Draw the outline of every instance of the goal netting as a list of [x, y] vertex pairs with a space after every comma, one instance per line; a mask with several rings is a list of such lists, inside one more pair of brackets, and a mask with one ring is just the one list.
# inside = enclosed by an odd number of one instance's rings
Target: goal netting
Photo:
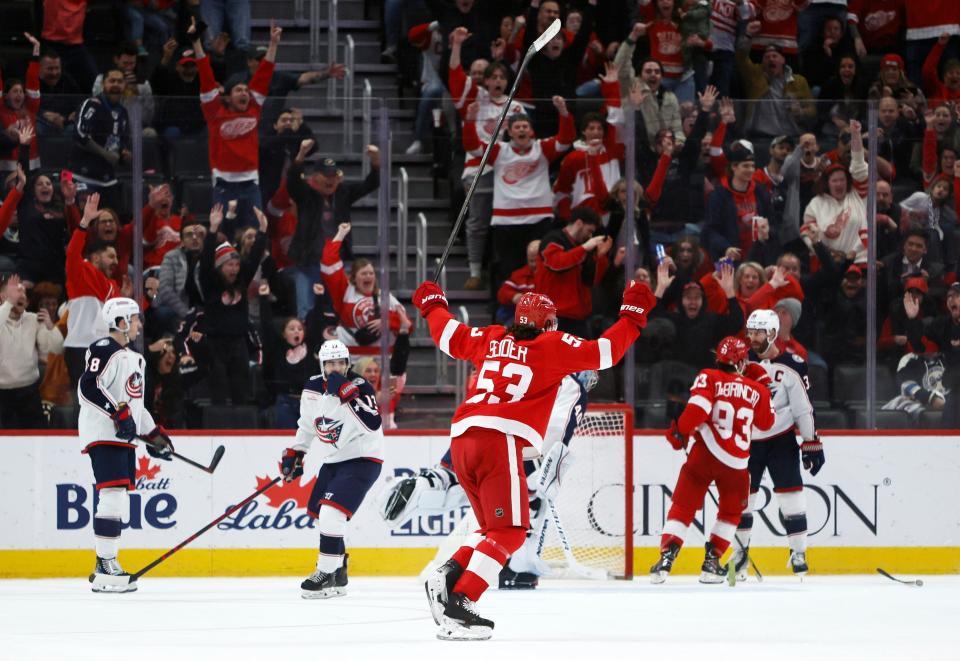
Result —
[[587, 568], [603, 570], [611, 577], [632, 578], [633, 535], [624, 533], [633, 529], [632, 496], [633, 492], [632, 441], [633, 416], [630, 406], [609, 404], [591, 404], [568, 446], [573, 464], [565, 475], [555, 504], [574, 562], [569, 562], [555, 523], [548, 509], [545, 523], [546, 529], [545, 542], [541, 557], [554, 570], [551, 576], [569, 577], [584, 576], [587, 572], [578, 569], [577, 564]]
[[[540, 558], [549, 565], [550, 573], [546, 578], [633, 578], [633, 536], [624, 532], [633, 530], [633, 415], [630, 406], [611, 404], [590, 404], [569, 445], [572, 464], [564, 476], [555, 505], [556, 520], [545, 503], [543, 546]], [[451, 556], [478, 524], [471, 510], [443, 541], [434, 559], [421, 573], [421, 579]], [[566, 552], [556, 521], [562, 526], [570, 554]], [[535, 527], [533, 532], [540, 540]]]

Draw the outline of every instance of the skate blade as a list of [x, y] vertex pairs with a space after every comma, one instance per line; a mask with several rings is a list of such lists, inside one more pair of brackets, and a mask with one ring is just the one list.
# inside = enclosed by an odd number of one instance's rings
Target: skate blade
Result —
[[479, 626], [477, 627], [466, 627], [457, 623], [444, 622], [440, 628], [436, 635], [438, 640], [463, 641], [478, 641], [489, 640], [492, 636], [492, 628]]
[[745, 572], [739, 572], [741, 573], [737, 573], [736, 578], [737, 582], [740, 583], [746, 582], [748, 579], [748, 574]]
[[706, 572], [702, 572], [698, 581], [702, 584], [720, 584], [726, 581], [726, 575], [717, 575], [712, 573]]
[[446, 584], [445, 577], [439, 573], [435, 572], [424, 584], [432, 617], [437, 625], [441, 625], [441, 619], [446, 605], [442, 599], [446, 590]]
[[346, 595], [345, 589], [338, 587], [315, 591], [311, 590], [302, 589], [301, 596], [304, 599], [313, 600], [333, 598]]
[[669, 575], [668, 572], [652, 572], [650, 575], [650, 580], [651, 584], [657, 585], [665, 583], [667, 576]]
[[97, 593], [123, 593], [134, 592], [138, 589], [137, 582], [129, 582], [129, 577], [120, 577], [97, 575], [91, 579], [91, 591]]

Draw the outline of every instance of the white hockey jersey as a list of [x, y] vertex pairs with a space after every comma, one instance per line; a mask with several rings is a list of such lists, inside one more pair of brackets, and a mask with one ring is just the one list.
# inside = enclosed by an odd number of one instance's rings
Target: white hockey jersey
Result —
[[553, 214], [553, 195], [549, 175], [549, 165], [557, 150], [554, 141], [534, 140], [527, 151], [521, 152], [509, 144], [499, 143], [495, 146], [490, 159], [494, 161], [494, 204], [491, 226], [511, 226], [535, 223]]
[[144, 405], [145, 377], [145, 361], [142, 355], [129, 348], [121, 346], [116, 340], [108, 336], [91, 344], [86, 353], [85, 363], [86, 368], [78, 383], [78, 399], [80, 406], [78, 425], [79, 437], [86, 445], [86, 449], [98, 444], [121, 445], [133, 448], [133, 444], [118, 438], [112, 417], [121, 402], [125, 402], [129, 407], [132, 418], [136, 422], [138, 435], [146, 435], [155, 428], [156, 424]]
[[814, 437], [815, 431], [812, 405], [807, 392], [808, 386], [807, 366], [803, 358], [793, 353], [785, 352], [773, 359], [757, 360], [756, 354], [751, 353], [751, 360], [760, 364], [767, 372], [771, 379], [771, 398], [775, 413], [775, 422], [769, 430], [763, 431], [753, 427], [752, 440], [762, 441], [787, 432], [796, 426], [802, 438], [809, 439]]
[[[324, 463], [335, 463], [358, 458], [364, 458], [383, 461], [383, 438], [382, 421], [373, 387], [364, 379], [353, 372], [348, 372], [347, 378], [337, 375], [331, 375], [331, 381], [321, 375], [312, 376], [304, 386], [301, 397], [300, 414], [294, 450], [309, 451], [314, 441], [320, 440], [317, 450]], [[341, 384], [351, 380], [360, 389], [359, 397], [347, 403], [342, 403], [337, 393]]]

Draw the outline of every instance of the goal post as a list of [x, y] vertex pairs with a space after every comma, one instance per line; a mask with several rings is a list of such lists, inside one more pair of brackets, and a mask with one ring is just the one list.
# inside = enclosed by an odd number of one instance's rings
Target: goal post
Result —
[[[609, 577], [628, 579], [633, 578], [634, 481], [633, 458], [633, 409], [625, 404], [590, 404], [572, 438], [569, 447], [572, 463], [563, 480], [557, 497], [556, 508], [569, 549], [578, 565], [592, 569], [604, 570]], [[577, 575], [565, 557], [563, 540], [557, 533], [556, 526], [548, 517], [546, 539], [541, 557], [560, 577]]]

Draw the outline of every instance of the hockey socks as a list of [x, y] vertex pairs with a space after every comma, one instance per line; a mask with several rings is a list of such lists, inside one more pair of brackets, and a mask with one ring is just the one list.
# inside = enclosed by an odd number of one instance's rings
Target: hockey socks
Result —
[[99, 490], [93, 525], [96, 553], [99, 558], [116, 558], [118, 553], [121, 530], [121, 519], [129, 508], [128, 503], [128, 496], [125, 488], [110, 487]]
[[781, 513], [783, 525], [788, 536], [788, 542], [790, 549], [794, 552], [805, 553], [807, 546], [807, 529], [806, 500], [804, 491], [776, 492]]
[[342, 566], [345, 552], [344, 535], [347, 524], [346, 514], [335, 508], [323, 505], [318, 513], [317, 526], [320, 532], [319, 553], [316, 567], [318, 571], [328, 574], [332, 574]]
[[510, 556], [521, 547], [526, 537], [526, 531], [518, 527], [489, 530], [472, 551], [465, 566], [460, 561], [467, 553], [460, 554], [466, 547], [462, 547], [454, 556], [455, 561], [467, 568], [455, 585], [452, 592], [462, 594], [475, 603], [489, 586], [497, 584], [500, 571], [507, 562]]

